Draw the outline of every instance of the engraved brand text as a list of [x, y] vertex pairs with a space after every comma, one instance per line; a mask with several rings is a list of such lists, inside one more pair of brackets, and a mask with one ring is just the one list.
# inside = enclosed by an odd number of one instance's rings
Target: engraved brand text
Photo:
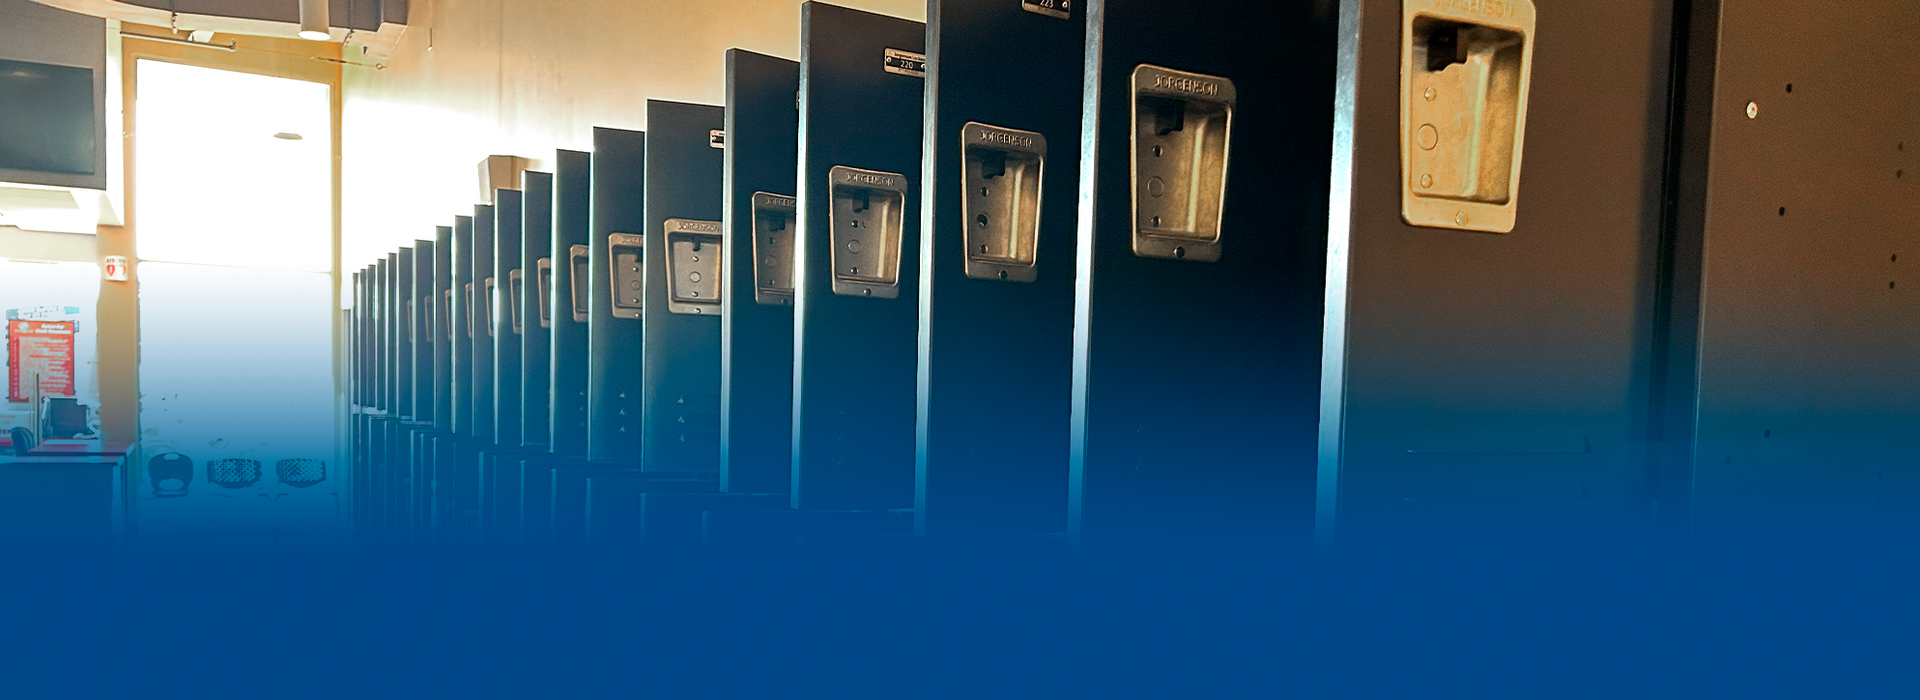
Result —
[[980, 140], [1005, 144], [1026, 148], [1031, 148], [1034, 144], [1034, 139], [1030, 137], [1008, 133], [983, 130], [980, 134]]
[[850, 182], [880, 186], [885, 187], [897, 187], [893, 178], [884, 176], [861, 173], [846, 173], [846, 181]]
[[1513, 9], [1511, 3], [1505, 0], [1433, 0], [1433, 7], [1440, 9], [1463, 13], [1476, 14], [1496, 18], [1505, 18], [1513, 16]]
[[1154, 88], [1189, 93], [1206, 96], [1215, 96], [1219, 94], [1219, 83], [1180, 76], [1162, 75], [1156, 77]]
[[676, 221], [674, 230], [682, 232], [720, 233], [720, 224], [717, 222], [699, 221]]

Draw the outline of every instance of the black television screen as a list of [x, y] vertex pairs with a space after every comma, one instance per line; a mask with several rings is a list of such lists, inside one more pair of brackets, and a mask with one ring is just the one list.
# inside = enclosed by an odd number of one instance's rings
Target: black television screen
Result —
[[95, 129], [94, 73], [92, 69], [6, 60], [0, 60], [0, 169], [84, 175], [95, 175], [96, 154]]

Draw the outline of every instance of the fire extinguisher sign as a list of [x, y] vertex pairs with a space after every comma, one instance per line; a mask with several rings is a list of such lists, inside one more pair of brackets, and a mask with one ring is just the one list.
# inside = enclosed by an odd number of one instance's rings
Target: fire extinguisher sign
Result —
[[75, 321], [54, 321], [14, 319], [7, 321], [8, 401], [21, 402], [30, 400], [32, 379], [38, 375], [42, 396], [75, 396], [75, 347], [76, 325]]

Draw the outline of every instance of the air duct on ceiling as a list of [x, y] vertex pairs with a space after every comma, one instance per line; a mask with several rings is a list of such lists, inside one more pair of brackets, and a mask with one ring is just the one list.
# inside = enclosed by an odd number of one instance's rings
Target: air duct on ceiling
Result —
[[300, 27], [299, 36], [304, 39], [319, 41], [327, 40], [331, 34], [329, 23], [329, 13], [328, 0], [299, 0], [299, 7]]

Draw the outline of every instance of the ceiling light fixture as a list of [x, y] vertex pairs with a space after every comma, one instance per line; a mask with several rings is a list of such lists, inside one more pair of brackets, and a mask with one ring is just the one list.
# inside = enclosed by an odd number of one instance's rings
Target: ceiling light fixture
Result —
[[299, 0], [300, 20], [300, 27], [299, 36], [304, 39], [319, 41], [327, 40], [330, 36], [328, 0]]

